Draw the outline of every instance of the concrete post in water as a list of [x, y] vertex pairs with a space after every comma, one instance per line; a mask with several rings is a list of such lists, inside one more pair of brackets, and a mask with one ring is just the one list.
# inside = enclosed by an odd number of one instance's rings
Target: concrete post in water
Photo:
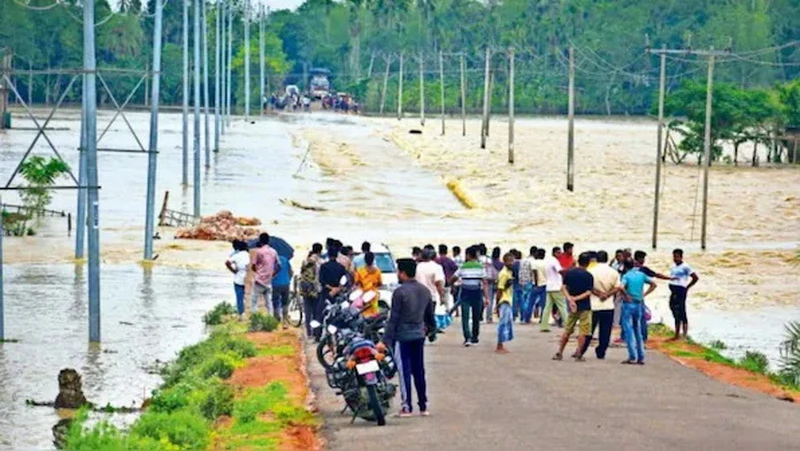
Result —
[[711, 130], [713, 95], [713, 79], [715, 60], [714, 48], [712, 47], [709, 53], [707, 83], [707, 91], [704, 138], [704, 152], [703, 163], [704, 167], [703, 192], [702, 217], [701, 230], [701, 249], [706, 251], [707, 228], [708, 192], [709, 176], [709, 172], [711, 157]]
[[221, 136], [226, 134], [226, 124], [225, 120], [226, 116], [226, 108], [225, 97], [227, 83], [226, 74], [226, 50], [227, 46], [226, 31], [226, 25], [227, 21], [226, 17], [228, 5], [226, 0], [219, 0], [221, 4], [220, 19], [220, 37], [218, 40], [220, 48], [220, 93], [220, 120], [221, 124], [220, 131]]
[[443, 54], [441, 50], [439, 52], [439, 64], [440, 86], [440, 91], [441, 99], [440, 97], [441, 113], [442, 135], [445, 135], [445, 86], [444, 81], [443, 58]]
[[265, 53], [264, 30], [264, 20], [265, 20], [263, 3], [261, 6], [260, 4], [259, 27], [259, 66], [260, 70], [259, 85], [259, 114], [263, 117], [264, 109], [264, 96], [265, 74]]
[[[77, 191], [77, 198], [76, 236], [74, 258], [81, 261], [84, 257], [86, 232], [86, 213], [87, 191], [80, 187]], [[87, 185], [86, 180], [86, 119], [85, 115], [87, 110], [85, 92], [87, 91], [86, 84], [86, 74], [82, 75], [82, 92], [81, 129], [79, 145], [79, 186], [83, 187]]]
[[163, 0], [155, 0], [155, 13], [153, 35], [153, 75], [151, 99], [151, 111], [147, 181], [144, 261], [152, 261], [153, 255], [154, 217], [158, 147], [158, 126], [160, 99], [160, 83], [161, 61]]
[[220, 122], [220, 98], [220, 70], [221, 66], [220, 61], [221, 54], [220, 37], [220, 27], [221, 23], [220, 19], [221, 9], [223, 3], [222, 0], [218, 0], [216, 5], [215, 14], [215, 75], [214, 116], [215, 122], [214, 127], [214, 142], [213, 151], [218, 153], [219, 149], [220, 135], [221, 131]]
[[89, 227], [88, 232], [88, 295], [89, 317], [89, 338], [91, 342], [99, 342], [101, 337], [100, 294], [99, 208], [97, 159], [96, 74], [95, 33], [95, 7], [94, 2], [85, 2], [83, 7], [84, 72], [86, 79], [86, 91], [84, 92], [86, 108], [85, 116], [86, 128], [86, 181], [88, 186], [78, 188], [87, 190], [88, 216]]
[[194, 120], [194, 138], [193, 145], [194, 155], [193, 202], [194, 206], [193, 211], [196, 217], [200, 217], [200, 172], [201, 160], [200, 149], [201, 145], [200, 128], [200, 106], [201, 102], [200, 79], [200, 67], [201, 62], [200, 57], [200, 6], [201, 0], [195, 0], [194, 5], [194, 68], [193, 98]]
[[462, 52], [460, 55], [460, 80], [461, 102], [462, 128], [462, 136], [466, 136], [466, 97], [465, 64], [465, 56]]
[[250, 110], [250, 16], [250, 0], [245, 0], [244, 5], [243, 17], [244, 27], [244, 41], [243, 45], [244, 53], [244, 84], [245, 120], [249, 122]]
[[484, 86], [483, 111], [481, 137], [481, 148], [486, 149], [486, 138], [488, 135], [489, 97], [490, 83], [489, 79], [490, 73], [490, 64], [491, 52], [488, 46], [485, 51], [485, 63]]
[[574, 62], [574, 47], [569, 47], [569, 73], [568, 96], [568, 151], [567, 166], [567, 189], [572, 192], [574, 189], [574, 101], [575, 103], [574, 88], [575, 67]]
[[211, 145], [210, 141], [209, 108], [209, 81], [208, 68], [209, 64], [208, 51], [208, 40], [207, 11], [206, 0], [201, 0], [202, 23], [201, 30], [202, 34], [203, 68], [203, 98], [204, 118], [205, 160], [205, 167], [210, 168], [210, 149]]
[[228, 8], [228, 23], [227, 30], [228, 34], [227, 55], [227, 73], [226, 94], [227, 126], [229, 127], [231, 123], [231, 95], [232, 73], [232, 51], [233, 35], [232, 31], [233, 21], [233, 7], [232, 3], [229, 3]]
[[400, 54], [399, 69], [399, 75], [398, 96], [397, 115], [397, 119], [400, 120], [402, 119], [403, 109], [403, 94], [402, 96], [403, 88], [403, 69], [404, 57], [403, 53]]
[[509, 109], [508, 148], [508, 161], [510, 164], [514, 164], [515, 157], [514, 152], [514, 145], [515, 105], [515, 85], [514, 87], [515, 79], [515, 58], [514, 49], [510, 48], [508, 57], [509, 59], [509, 103], [508, 107]]
[[663, 47], [664, 52], [660, 54], [660, 70], [659, 93], [658, 116], [657, 147], [656, 172], [655, 178], [654, 201], [653, 225], [652, 234], [652, 248], [656, 250], [657, 246], [658, 222], [660, 198], [660, 188], [663, 145], [664, 115], [665, 84], [666, 60], [666, 46]]
[[420, 51], [419, 58], [419, 78], [420, 100], [420, 123], [424, 128], [425, 122], [425, 103], [424, 80], [424, 54]]
[[389, 73], [391, 64], [391, 56], [387, 56], [385, 60], [386, 64], [385, 69], [380, 104], [380, 114], [383, 118], [384, 114], [386, 96], [387, 94]]
[[188, 26], [189, 4], [190, 0], [183, 0], [183, 91], [182, 114], [182, 128], [183, 132], [182, 139], [182, 186], [188, 186], [188, 159], [189, 137], [188, 116], [189, 94], [189, 62], [188, 55], [189, 47]]

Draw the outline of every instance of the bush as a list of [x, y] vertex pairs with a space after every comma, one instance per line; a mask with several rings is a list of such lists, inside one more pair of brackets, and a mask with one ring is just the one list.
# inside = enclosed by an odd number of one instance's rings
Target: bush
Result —
[[756, 373], [763, 374], [767, 373], [769, 366], [769, 360], [763, 353], [755, 351], [747, 351], [742, 359], [740, 360], [739, 365], [746, 370]]
[[203, 398], [199, 406], [200, 411], [205, 418], [212, 421], [224, 415], [229, 416], [233, 413], [234, 391], [229, 385], [225, 384], [218, 380], [211, 383], [203, 394]]
[[788, 384], [794, 387], [800, 387], [800, 321], [793, 321], [785, 324], [785, 339], [782, 343], [781, 350], [780, 378]]
[[260, 313], [255, 313], [250, 316], [250, 321], [249, 332], [271, 332], [275, 330], [279, 325], [279, 321], [275, 317], [271, 315], [267, 315]]
[[232, 315], [236, 314], [235, 308], [230, 304], [226, 302], [221, 302], [215, 306], [212, 310], [204, 314], [203, 320], [206, 325], [218, 325], [223, 323], [226, 317]]
[[223, 353], [221, 352], [214, 355], [208, 360], [207, 360], [197, 367], [197, 373], [201, 378], [206, 379], [217, 377], [221, 379], [226, 379], [230, 378], [238, 363], [236, 356], [230, 353]]
[[166, 441], [183, 449], [205, 449], [208, 445], [211, 430], [208, 421], [198, 413], [186, 409], [168, 413], [159, 413], [153, 412], [141, 416], [131, 429], [131, 434], [135, 436], [147, 437], [160, 442]]
[[727, 346], [723, 341], [719, 340], [714, 340], [708, 345], [713, 349], [719, 350], [723, 350], [727, 349]]

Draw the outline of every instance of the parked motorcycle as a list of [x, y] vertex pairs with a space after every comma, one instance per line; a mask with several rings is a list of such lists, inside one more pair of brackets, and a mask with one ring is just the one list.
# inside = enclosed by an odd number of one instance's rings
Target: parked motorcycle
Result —
[[396, 393], [396, 385], [389, 382], [396, 372], [396, 366], [391, 354], [381, 343], [377, 344], [352, 331], [346, 330], [341, 333], [341, 339], [347, 342], [343, 352], [330, 367], [326, 369], [328, 384], [344, 397], [346, 405], [345, 410], [350, 409], [353, 413], [352, 422], [359, 417], [369, 421], [375, 421], [380, 426], [386, 425], [385, 416], [391, 406], [391, 401]]

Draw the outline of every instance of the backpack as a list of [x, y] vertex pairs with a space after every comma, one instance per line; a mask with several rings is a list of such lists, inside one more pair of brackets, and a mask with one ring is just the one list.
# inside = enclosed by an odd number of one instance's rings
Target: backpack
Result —
[[301, 296], [306, 297], [316, 297], [319, 293], [319, 286], [317, 278], [317, 265], [315, 259], [309, 258], [302, 263], [299, 284], [299, 291]]

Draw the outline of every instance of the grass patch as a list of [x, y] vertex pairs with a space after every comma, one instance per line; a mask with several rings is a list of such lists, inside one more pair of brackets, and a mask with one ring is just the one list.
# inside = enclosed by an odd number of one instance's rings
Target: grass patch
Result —
[[273, 316], [258, 312], [251, 314], [250, 319], [249, 332], [271, 332], [275, 330], [279, 325], [278, 319]]
[[257, 354], [259, 356], [284, 356], [291, 355], [295, 353], [295, 347], [291, 345], [280, 345], [282, 346], [265, 347], [258, 349]]
[[203, 317], [203, 322], [207, 325], [213, 326], [222, 324], [227, 318], [236, 314], [237, 312], [235, 308], [229, 303], [225, 302], [221, 302], [214, 307], [211, 311], [205, 313]]
[[723, 350], [727, 349], [727, 346], [723, 341], [719, 340], [714, 340], [709, 343], [709, 345], [712, 349], [719, 350]]
[[769, 366], [769, 359], [762, 353], [754, 351], [746, 351], [745, 356], [738, 361], [738, 366], [754, 373], [763, 374], [768, 374]]

